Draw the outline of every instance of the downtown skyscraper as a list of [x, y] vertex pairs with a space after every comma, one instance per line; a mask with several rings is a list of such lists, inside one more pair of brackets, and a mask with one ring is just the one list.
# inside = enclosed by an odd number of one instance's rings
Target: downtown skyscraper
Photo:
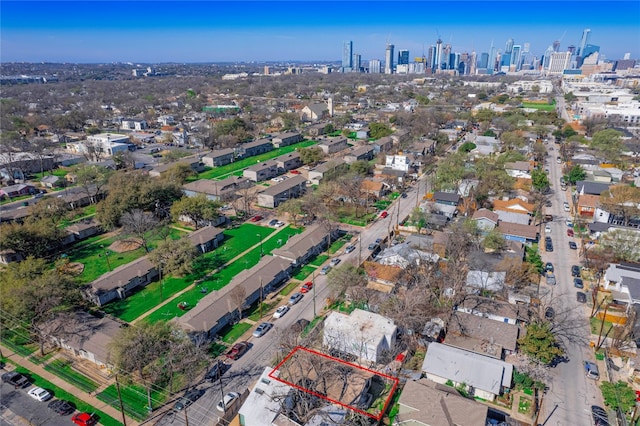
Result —
[[342, 58], [342, 64], [341, 71], [344, 73], [352, 72], [353, 68], [353, 41], [347, 41], [343, 43]]
[[385, 56], [385, 64], [384, 73], [387, 74], [392, 74], [394, 70], [394, 45], [389, 43], [386, 45]]

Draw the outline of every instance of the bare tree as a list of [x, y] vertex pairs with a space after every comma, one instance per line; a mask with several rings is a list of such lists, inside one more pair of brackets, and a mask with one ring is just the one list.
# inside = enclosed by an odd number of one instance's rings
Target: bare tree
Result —
[[120, 221], [123, 227], [124, 234], [132, 236], [136, 239], [135, 242], [141, 245], [147, 253], [150, 252], [149, 242], [155, 235], [155, 231], [161, 226], [161, 222], [151, 213], [145, 212], [139, 209], [135, 209], [122, 214]]
[[245, 287], [239, 285], [234, 288], [229, 292], [229, 296], [231, 301], [237, 310], [237, 316], [238, 322], [242, 317], [242, 312], [246, 304], [246, 300], [247, 294]]

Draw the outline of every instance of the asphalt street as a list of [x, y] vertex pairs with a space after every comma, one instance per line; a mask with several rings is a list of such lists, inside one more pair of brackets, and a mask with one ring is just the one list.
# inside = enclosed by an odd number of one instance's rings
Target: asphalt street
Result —
[[[571, 338], [565, 341], [565, 347], [568, 360], [551, 369], [551, 379], [549, 385], [549, 390], [545, 396], [539, 421], [544, 426], [591, 425], [590, 405], [602, 405], [601, 394], [597, 386], [598, 382], [586, 377], [583, 362], [587, 360], [594, 361], [593, 352], [589, 347], [590, 333], [588, 317], [590, 313], [586, 305], [577, 302], [576, 293], [579, 289], [575, 288], [571, 274], [571, 266], [580, 264], [580, 240], [568, 236], [566, 219], [572, 217], [572, 212], [564, 212], [563, 203], [570, 202], [570, 188], [563, 192], [560, 187], [560, 179], [562, 175], [562, 165], [556, 162], [556, 158], [559, 154], [559, 146], [550, 142], [546, 145], [549, 152], [547, 166], [553, 192], [549, 197], [553, 206], [546, 208], [546, 214], [553, 214], [554, 220], [550, 223], [552, 232], [546, 234], [543, 227], [541, 234], [551, 235], [554, 249], [551, 253], [544, 251], [544, 244], [541, 244], [541, 254], [544, 262], [554, 263], [557, 284], [550, 289], [549, 300], [543, 300], [542, 303], [552, 306], [556, 312], [555, 321], [565, 321], [563, 329], [568, 329]], [[568, 243], [573, 240], [578, 244], [578, 250], [571, 250]]]
[[[242, 357], [234, 361], [228, 361], [232, 365], [219, 382], [200, 384], [198, 388], [206, 390], [205, 394], [184, 412], [176, 413], [170, 412], [158, 421], [157, 425], [186, 425], [187, 420], [190, 426], [215, 424], [222, 414], [216, 409], [216, 405], [223, 395], [231, 391], [242, 393], [256, 381], [267, 366], [273, 366], [275, 361], [284, 354], [278, 353], [280, 347], [279, 336], [300, 318], [310, 321], [321, 312], [330, 293], [327, 283], [327, 276], [315, 273], [315, 277], [308, 278], [314, 282], [314, 289], [305, 295], [301, 301], [291, 307], [290, 311], [281, 318], [277, 319], [266, 317], [262, 320], [272, 322], [275, 326], [262, 338], [248, 337], [251, 347]], [[408, 197], [395, 200], [386, 211], [390, 214], [384, 219], [380, 218], [365, 228], [359, 228], [351, 243], [356, 246], [356, 250], [348, 254], [344, 254], [344, 246], [334, 257], [339, 257], [343, 261], [357, 265], [371, 255], [368, 246], [380, 237], [384, 243], [388, 243], [388, 237], [394, 226], [408, 216], [417, 204], [418, 197], [423, 197], [425, 188], [424, 177], [406, 191]], [[289, 298], [284, 298], [281, 304], [285, 304]]]

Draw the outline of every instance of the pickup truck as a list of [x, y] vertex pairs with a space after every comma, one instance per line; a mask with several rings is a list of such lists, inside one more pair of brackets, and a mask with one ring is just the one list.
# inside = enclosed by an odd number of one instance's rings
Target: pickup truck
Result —
[[29, 385], [30, 383], [29, 379], [23, 375], [17, 372], [13, 371], [2, 375], [2, 382], [7, 383], [13, 386], [17, 389], [18, 388], [23, 388]]

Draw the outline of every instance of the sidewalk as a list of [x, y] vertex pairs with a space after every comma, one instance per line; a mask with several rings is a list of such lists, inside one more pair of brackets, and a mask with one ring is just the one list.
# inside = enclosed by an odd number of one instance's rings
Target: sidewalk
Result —
[[[77, 398], [87, 403], [118, 421], [122, 421], [122, 416], [121, 412], [83, 391], [70, 384], [57, 376], [47, 371], [40, 365], [35, 364], [28, 359], [17, 354], [4, 345], [0, 345], [3, 355], [10, 360], [24, 368], [45, 379], [61, 389], [73, 395]], [[140, 423], [127, 416], [126, 421], [127, 425], [137, 426]]]

